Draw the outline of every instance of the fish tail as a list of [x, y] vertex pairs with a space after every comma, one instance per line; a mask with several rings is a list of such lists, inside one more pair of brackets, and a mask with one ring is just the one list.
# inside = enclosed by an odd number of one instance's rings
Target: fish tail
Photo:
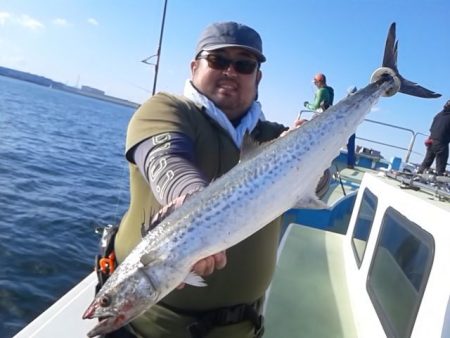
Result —
[[375, 82], [386, 77], [386, 76], [390, 77], [394, 80], [394, 84], [383, 96], [391, 96], [398, 92], [418, 97], [427, 98], [437, 98], [442, 95], [433, 91], [432, 91], [402, 77], [399, 72], [397, 66], [398, 44], [398, 40], [396, 40], [396, 25], [394, 21], [390, 26], [387, 37], [385, 47], [382, 67], [377, 69], [372, 75], [371, 82]]

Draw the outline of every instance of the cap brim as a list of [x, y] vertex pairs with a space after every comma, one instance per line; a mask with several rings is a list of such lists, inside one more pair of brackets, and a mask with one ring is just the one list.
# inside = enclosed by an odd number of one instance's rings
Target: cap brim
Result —
[[236, 44], [214, 44], [216, 45], [208, 46], [205, 47], [201, 50], [210, 51], [211, 51], [219, 49], [232, 47], [245, 49], [255, 55], [259, 61], [260, 62], [265, 62], [266, 60], [265, 56], [262, 54], [256, 49], [247, 46]]

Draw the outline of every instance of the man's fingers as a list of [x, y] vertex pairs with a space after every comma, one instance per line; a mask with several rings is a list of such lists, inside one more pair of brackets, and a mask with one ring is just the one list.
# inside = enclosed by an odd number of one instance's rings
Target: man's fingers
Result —
[[211, 274], [214, 270], [214, 258], [213, 256], [209, 256], [199, 261], [194, 265], [193, 270], [196, 273], [201, 276], [206, 276]]
[[298, 119], [294, 121], [294, 128], [298, 127], [302, 125], [309, 120], [306, 119]]
[[213, 273], [215, 269], [219, 270], [224, 268], [227, 262], [226, 253], [223, 251], [218, 253], [200, 260], [193, 267], [194, 272], [201, 276], [207, 276]]
[[306, 122], [308, 121], [305, 119], [294, 120], [294, 125], [287, 130], [282, 132], [280, 135], [281, 138], [293, 130], [297, 129], [298, 128]]
[[215, 260], [213, 256], [209, 256], [204, 259], [205, 261], [203, 273], [202, 275], [205, 276], [207, 276], [213, 273], [214, 272], [215, 264]]
[[227, 259], [225, 251], [223, 251], [219, 253], [214, 255], [215, 263], [215, 268], [219, 270], [224, 268], [226, 266], [227, 260]]

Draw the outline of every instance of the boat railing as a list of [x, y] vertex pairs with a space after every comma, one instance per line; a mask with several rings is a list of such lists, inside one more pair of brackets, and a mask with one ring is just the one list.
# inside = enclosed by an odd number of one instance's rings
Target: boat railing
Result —
[[405, 131], [409, 133], [411, 133], [411, 138], [409, 144], [407, 148], [395, 145], [367, 139], [356, 137], [358, 139], [364, 140], [364, 141], [382, 145], [392, 148], [406, 151], [406, 156], [405, 154], [404, 162], [408, 163], [413, 149], [416, 138], [418, 134], [425, 135], [419, 132], [415, 132], [414, 130], [395, 125], [374, 120], [368, 119], [363, 120], [367, 122], [385, 126], [396, 129]]
[[[420, 135], [427, 137], [429, 135], [419, 132], [415, 132], [414, 130], [396, 125], [369, 119], [364, 119], [365, 122], [376, 124], [407, 132], [411, 135], [409, 143], [407, 147], [404, 147], [390, 143], [386, 143], [375, 140], [364, 138], [357, 135], [356, 139], [367, 142], [384, 146], [394, 149], [405, 151], [405, 155], [404, 159], [402, 159], [405, 163], [409, 163], [411, 155], [413, 152], [414, 145], [416, 141], [417, 136]], [[317, 112], [305, 109], [300, 111], [298, 115], [298, 119], [302, 117], [306, 114], [309, 119]], [[423, 155], [422, 153], [418, 155]]]

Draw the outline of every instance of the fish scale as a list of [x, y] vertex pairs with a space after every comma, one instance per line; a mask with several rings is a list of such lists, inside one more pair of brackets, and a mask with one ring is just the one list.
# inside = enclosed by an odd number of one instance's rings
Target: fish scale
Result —
[[383, 66], [391, 66], [374, 72], [373, 82], [353, 95], [342, 100], [305, 124], [262, 148], [260, 152], [241, 162], [227, 173], [190, 198], [146, 235], [109, 278], [85, 313], [83, 318], [103, 318], [97, 326], [88, 333], [89, 337], [110, 332], [124, 325], [141, 314], [186, 280], [193, 265], [201, 259], [231, 247], [259, 230], [288, 209], [301, 202], [305, 208], [319, 204], [314, 192], [318, 180], [350, 136], [382, 95], [392, 95], [399, 90], [421, 97], [435, 97], [439, 95], [400, 77], [396, 68], [395, 24], [389, 30]]
[[[194, 263], [203, 258], [231, 247], [259, 230], [300, 200], [313, 198], [316, 183], [349, 135], [354, 131], [354, 120], [359, 120], [364, 117], [374, 100], [359, 111], [352, 110], [351, 115], [343, 104], [344, 111], [339, 111], [340, 107], [336, 105], [302, 127], [290, 132], [285, 136], [265, 147], [261, 153], [241, 163], [206, 188], [189, 199], [163, 221], [153, 230], [149, 232], [109, 279], [96, 297], [100, 299], [105, 295], [114, 298], [117, 304], [128, 302], [133, 299], [134, 306], [129, 308], [130, 314], [123, 317], [134, 318], [166, 295], [184, 281]], [[123, 311], [99, 307], [99, 317], [122, 314]], [[143, 266], [142, 256], [155, 257]], [[373, 86], [372, 92], [378, 93], [383, 91], [383, 87]], [[98, 334], [103, 322], [90, 335]], [[337, 128], [344, 130], [336, 136], [334, 132]], [[248, 222], [248, 214], [253, 215], [252, 221]], [[116, 304], [116, 309], [125, 307]], [[367, 96], [360, 96], [367, 100]]]

